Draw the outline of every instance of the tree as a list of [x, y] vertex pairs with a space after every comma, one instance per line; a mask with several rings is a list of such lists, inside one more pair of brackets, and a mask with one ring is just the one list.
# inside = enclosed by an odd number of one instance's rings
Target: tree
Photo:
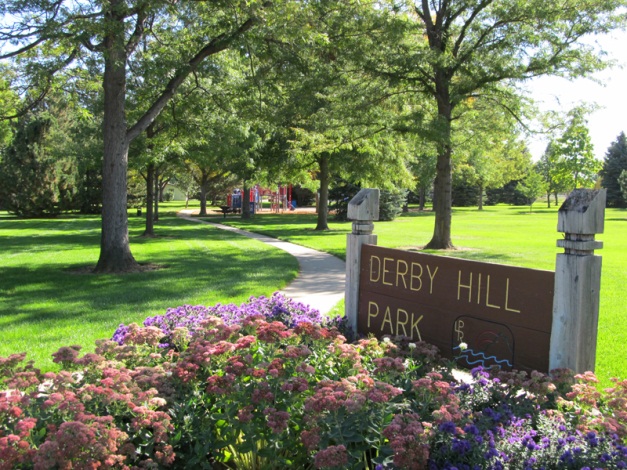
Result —
[[[460, 115], [458, 122], [454, 123], [453, 143], [455, 150], [453, 158], [454, 167], [453, 174], [454, 190], [460, 186], [454, 182], [460, 179], [455, 173], [463, 172], [463, 185], [475, 185], [476, 198], [475, 202], [478, 206], [478, 210], [483, 210], [484, 191], [500, 187], [509, 181], [518, 179], [528, 172], [531, 165], [531, 157], [520, 135], [520, 125], [511, 113], [500, 107], [494, 107], [490, 101], [478, 99], [470, 99], [464, 106], [465, 110]], [[521, 104], [514, 101], [507, 105], [509, 110], [520, 108]], [[454, 205], [459, 205], [459, 201], [453, 200]]]
[[[98, 62], [104, 91], [103, 140], [103, 196], [101, 248], [95, 272], [123, 272], [139, 268], [129, 247], [126, 201], [126, 185], [129, 144], [146, 130], [190, 75], [197, 71], [208, 58], [230, 47], [260, 21], [260, 14], [265, 5], [258, 2], [169, 2], [158, 0], [112, 0], [108, 2], [72, 2], [65, 0], [8, 0], [3, 4], [4, 22], [0, 27], [0, 41], [15, 44], [12, 50], [2, 52], [0, 59], [24, 58], [20, 77], [23, 84], [30, 78], [32, 105], [52, 87], [52, 77], [61, 70], [80, 67], [87, 62]], [[127, 84], [135, 70], [150, 71], [151, 77], [168, 77], [167, 83], [157, 88], [149, 104], [131, 122], [127, 107]], [[150, 77], [142, 76], [137, 79], [150, 81]]]
[[535, 171], [530, 171], [523, 181], [519, 182], [516, 189], [521, 192], [527, 199], [530, 209], [530, 213], [532, 210], [532, 206], [536, 199], [546, 190], [546, 186], [540, 174]]
[[54, 122], [48, 113], [41, 113], [34, 116], [29, 114], [19, 119], [15, 136], [5, 153], [4, 157], [0, 162], [0, 198], [3, 202], [3, 206], [10, 212], [22, 217], [37, 217], [58, 215], [64, 208], [68, 208], [71, 197], [68, 193], [68, 188], [66, 174], [72, 170], [67, 160], [58, 160], [51, 155], [50, 142], [49, 136]]
[[317, 182], [319, 195], [316, 230], [327, 230], [329, 190], [335, 177], [383, 187], [404, 180], [406, 185], [410, 177], [406, 162], [413, 157], [400, 139], [392, 133], [393, 125], [391, 118], [397, 112], [383, 99], [389, 90], [385, 81], [368, 77], [354, 65], [355, 44], [366, 37], [371, 24], [362, 22], [364, 18], [372, 16], [374, 10], [372, 2], [308, 2], [301, 4], [301, 13], [293, 23], [286, 23], [280, 39], [252, 44], [258, 60], [251, 77], [255, 85], [253, 89], [258, 97], [259, 120], [263, 122], [268, 137], [259, 152], [276, 155], [283, 165], [271, 165], [274, 174], [280, 174], [283, 182], [299, 183], [311, 187]]
[[567, 189], [559, 176], [559, 168], [557, 164], [557, 159], [554, 142], [549, 142], [541, 158], [536, 165], [536, 170], [542, 177], [545, 183], [547, 200], [547, 206], [551, 208], [551, 200], [550, 196], [554, 194], [556, 206], [558, 203], [558, 193]]
[[563, 134], [552, 144], [551, 151], [555, 162], [553, 179], [557, 182], [557, 186], [573, 189], [580, 187], [593, 187], [602, 163], [595, 159], [593, 146], [589, 134], [585, 117], [585, 109], [578, 107], [569, 112], [569, 121]]
[[600, 172], [602, 179], [602, 187], [607, 188], [607, 203], [608, 207], [627, 208], [627, 198], [621, 190], [619, 179], [623, 171], [627, 170], [627, 138], [624, 132], [621, 132], [614, 142], [609, 147], [604, 158], [603, 167]]
[[620, 185], [623, 197], [623, 200], [627, 202], [627, 170], [623, 170], [618, 180]]
[[548, 74], [571, 76], [585, 75], [605, 65], [591, 47], [579, 40], [587, 35], [606, 32], [624, 23], [621, 8], [625, 3], [618, 0], [566, 0], [558, 3], [541, 0], [449, 0], [445, 1], [421, 0], [404, 8], [391, 1], [388, 17], [387, 41], [381, 42], [381, 36], [374, 37], [369, 51], [362, 51], [369, 61], [368, 68], [396, 82], [401, 81], [429, 96], [438, 113], [429, 129], [435, 132], [438, 155], [434, 192], [436, 215], [433, 236], [426, 248], [442, 249], [451, 248], [451, 190], [453, 145], [452, 124], [458, 117], [458, 108], [470, 98], [481, 96], [492, 100], [497, 107], [512, 89], [502, 87], [506, 84]]

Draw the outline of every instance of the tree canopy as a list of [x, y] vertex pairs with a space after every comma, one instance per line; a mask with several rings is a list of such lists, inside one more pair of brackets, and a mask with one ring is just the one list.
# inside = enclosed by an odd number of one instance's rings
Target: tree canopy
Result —
[[381, 38], [373, 38], [371, 49], [379, 53], [368, 55], [368, 69], [395, 82], [407, 83], [408, 91], [414, 90], [430, 97], [437, 111], [428, 128], [438, 148], [437, 170], [434, 191], [436, 218], [433, 236], [427, 248], [451, 248], [451, 205], [452, 153], [453, 149], [452, 124], [459, 116], [461, 106], [471, 98], [483, 97], [492, 101], [496, 107], [508, 102], [503, 99], [513, 88], [504, 86], [542, 75], [553, 74], [571, 77], [584, 75], [606, 66], [601, 53], [580, 40], [589, 35], [603, 33], [623, 25], [625, 20], [622, 8], [626, 3], [621, 0], [566, 0], [558, 3], [541, 0], [423, 0], [412, 3], [389, 1], [384, 46], [374, 43]]

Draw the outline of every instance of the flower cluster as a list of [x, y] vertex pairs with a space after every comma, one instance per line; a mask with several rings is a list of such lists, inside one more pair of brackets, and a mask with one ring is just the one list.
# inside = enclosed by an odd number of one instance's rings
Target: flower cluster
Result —
[[55, 468], [93, 469], [98, 468], [285, 468], [453, 469], [627, 468], [627, 381], [615, 381], [615, 386], [601, 392], [592, 373], [577, 375], [561, 370], [552, 375], [473, 369], [471, 381], [456, 382], [449, 366], [431, 345], [402, 338], [366, 338], [349, 343], [338, 324], [322, 321], [314, 311], [276, 295], [272, 299], [260, 298], [242, 306], [184, 307], [146, 320], [145, 326], [131, 325], [118, 329], [113, 340], [98, 341], [95, 352], [82, 355], [79, 346], [61, 347], [53, 356], [61, 371], [41, 373], [19, 353], [0, 360], [0, 469]]
[[[221, 319], [228, 325], [239, 324], [249, 317], [261, 317], [270, 322], [278, 321], [291, 328], [303, 323], [319, 324], [342, 331], [348, 328], [344, 317], [327, 318], [318, 311], [309, 306], [285, 297], [277, 291], [269, 298], [263, 296], [250, 298], [248, 302], [239, 305], [231, 304], [219, 304], [207, 307], [186, 305], [168, 309], [165, 314], [149, 317], [142, 323], [146, 327], [152, 326], [161, 331], [162, 347], [178, 344], [175, 337], [177, 331], [193, 332], [201, 328], [204, 321], [211, 317], [217, 317]], [[132, 327], [121, 324], [114, 333], [112, 339], [121, 345], [126, 342]]]

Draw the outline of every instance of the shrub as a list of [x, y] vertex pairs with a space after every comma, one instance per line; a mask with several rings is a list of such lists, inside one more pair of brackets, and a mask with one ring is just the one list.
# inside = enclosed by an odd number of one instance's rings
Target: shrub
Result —
[[[79, 347], [63, 347], [53, 356], [62, 370], [42, 375], [22, 354], [0, 360], [0, 468], [376, 468], [439, 469], [556, 468], [622, 468], [627, 465], [626, 420], [627, 380], [604, 392], [596, 391], [594, 375], [556, 371], [553, 379], [540, 373], [472, 371], [473, 379], [466, 384], [452, 379], [450, 364], [441, 359], [432, 345], [410, 342], [406, 338], [362, 339], [349, 344], [335, 326], [325, 326], [317, 320], [293, 321], [303, 311], [281, 296], [254, 299], [243, 305], [206, 307], [215, 313], [199, 318], [202, 308], [173, 309], [161, 317], [152, 317], [146, 326], [128, 325], [121, 340], [100, 340], [95, 352], [81, 356]], [[283, 311], [276, 318], [266, 315], [268, 310]]]

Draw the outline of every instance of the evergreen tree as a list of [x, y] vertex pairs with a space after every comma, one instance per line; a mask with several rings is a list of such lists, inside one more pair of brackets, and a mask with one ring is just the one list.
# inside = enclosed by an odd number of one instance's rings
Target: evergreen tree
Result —
[[60, 197], [60, 191], [62, 187], [59, 167], [46, 149], [46, 135], [50, 132], [51, 120], [48, 116], [43, 116], [24, 118], [19, 120], [15, 137], [4, 153], [4, 157], [0, 163], [0, 199], [4, 208], [10, 212], [21, 217], [36, 217], [56, 215], [61, 212]]
[[623, 170], [619, 178], [619, 182], [622, 192], [624, 202], [625, 201], [627, 201], [627, 170]]
[[627, 170], [627, 139], [624, 132], [621, 132], [616, 141], [611, 144], [606, 153], [602, 169], [600, 172], [602, 179], [602, 187], [607, 189], [607, 207], [627, 208], [627, 199], [621, 190], [619, 179], [622, 172]]

